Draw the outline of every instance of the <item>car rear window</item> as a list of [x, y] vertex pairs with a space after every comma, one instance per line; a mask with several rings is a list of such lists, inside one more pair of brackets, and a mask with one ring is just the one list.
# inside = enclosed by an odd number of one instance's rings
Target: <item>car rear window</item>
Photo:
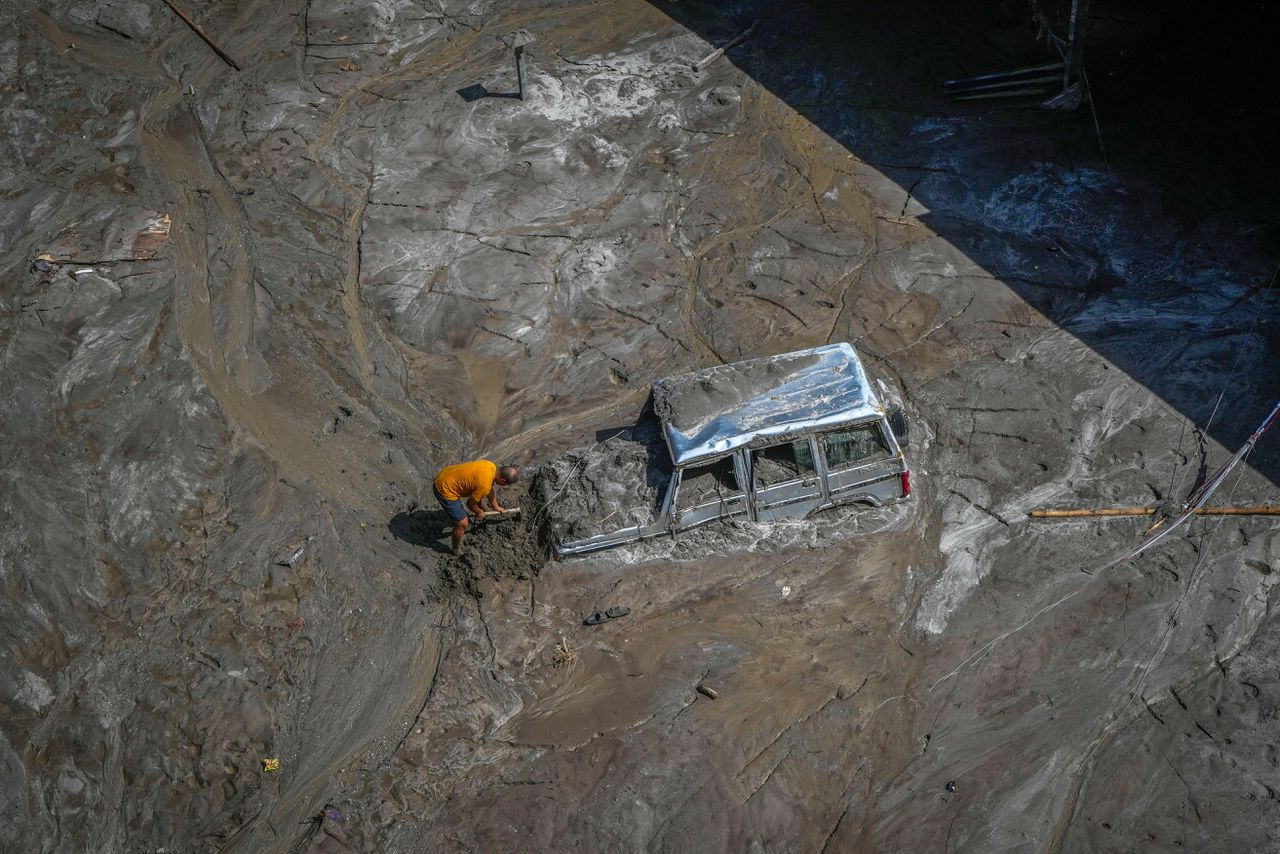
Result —
[[890, 451], [882, 432], [879, 422], [872, 422], [843, 430], [822, 435], [822, 443], [829, 470], [838, 470], [888, 456]]

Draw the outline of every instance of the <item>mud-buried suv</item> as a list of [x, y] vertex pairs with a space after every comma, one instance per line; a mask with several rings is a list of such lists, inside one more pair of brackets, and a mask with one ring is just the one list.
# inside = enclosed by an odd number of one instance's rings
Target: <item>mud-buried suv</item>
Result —
[[858, 502], [879, 506], [908, 497], [911, 490], [909, 469], [899, 443], [906, 441], [906, 417], [899, 407], [887, 411], [878, 398], [852, 345], [842, 343], [700, 370], [655, 381], [651, 392], [657, 427], [642, 424], [585, 452], [565, 456], [544, 467], [533, 490], [549, 527], [555, 557], [580, 554], [662, 535], [672, 535], [718, 519], [740, 517], [754, 521], [801, 518], [836, 505]]

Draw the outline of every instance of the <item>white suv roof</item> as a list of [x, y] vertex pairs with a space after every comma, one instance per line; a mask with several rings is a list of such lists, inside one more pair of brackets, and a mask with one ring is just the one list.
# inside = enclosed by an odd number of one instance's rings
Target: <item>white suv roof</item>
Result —
[[883, 409], [870, 386], [864, 368], [850, 343], [840, 343], [703, 369], [654, 381], [653, 400], [673, 462], [678, 466], [718, 457], [761, 439], [796, 435], [881, 416]]

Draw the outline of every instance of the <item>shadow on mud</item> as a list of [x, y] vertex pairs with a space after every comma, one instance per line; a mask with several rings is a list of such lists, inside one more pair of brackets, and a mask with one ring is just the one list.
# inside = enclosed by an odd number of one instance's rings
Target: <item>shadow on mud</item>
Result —
[[427, 548], [442, 554], [451, 555], [449, 534], [453, 526], [451, 518], [441, 510], [428, 510], [419, 508], [411, 511], [398, 513], [388, 522], [388, 529], [393, 536], [412, 545]]
[[520, 99], [519, 92], [495, 92], [490, 90], [482, 84], [476, 83], [455, 91], [465, 102], [469, 103], [486, 98], [513, 99]]

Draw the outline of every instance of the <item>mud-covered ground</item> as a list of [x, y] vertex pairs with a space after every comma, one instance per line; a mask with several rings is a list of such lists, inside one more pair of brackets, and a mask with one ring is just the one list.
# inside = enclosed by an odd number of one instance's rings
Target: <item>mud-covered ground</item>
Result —
[[[162, 4], [133, 0], [20, 0], [0, 9], [0, 567], [0, 849], [24, 851], [819, 850], [1270, 850], [1280, 845], [1275, 586], [1280, 529], [1265, 517], [1201, 518], [1141, 561], [1093, 573], [1140, 538], [1146, 521], [1030, 522], [1033, 507], [1148, 505], [1182, 494], [1240, 443], [1279, 394], [1275, 233], [1257, 104], [1236, 111], [1194, 80], [1124, 89], [1135, 46], [1153, 50], [1140, 9], [1096, 18], [1101, 152], [1092, 116], [944, 104], [941, 80], [1041, 59], [1019, 14], [998, 6], [962, 19], [947, 3], [847, 5], [296, 0], [190, 0], [184, 4], [244, 67], [232, 71]], [[485, 523], [462, 559], [450, 556], [429, 485], [437, 467], [478, 455], [534, 465], [633, 425], [655, 377], [834, 341], [850, 341], [902, 397], [912, 421], [913, 500], [879, 511], [838, 510], [810, 523], [718, 526], [563, 563], [544, 563], [530, 520]], [[1277, 503], [1278, 437], [1269, 435], [1213, 503]], [[757, 34], [700, 73], [690, 65], [755, 20]], [[523, 101], [503, 34], [528, 30]], [[614, 604], [631, 614], [590, 628], [582, 618]]]

